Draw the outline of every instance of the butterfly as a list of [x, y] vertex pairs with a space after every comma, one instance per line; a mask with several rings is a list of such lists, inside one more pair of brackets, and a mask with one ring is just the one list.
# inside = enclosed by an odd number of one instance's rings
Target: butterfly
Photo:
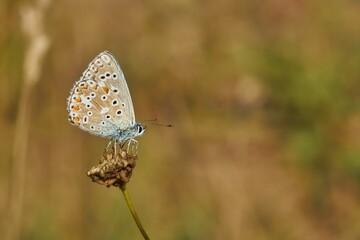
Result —
[[74, 85], [68, 98], [67, 110], [69, 115], [69, 119], [70, 123], [91, 134], [111, 139], [123, 145], [128, 141], [138, 143], [134, 138], [144, 134], [146, 127], [136, 123], [134, 109], [130, 93], [123, 73], [118, 62], [110, 52], [105, 51], [98, 54], [83, 73], [81, 77]]

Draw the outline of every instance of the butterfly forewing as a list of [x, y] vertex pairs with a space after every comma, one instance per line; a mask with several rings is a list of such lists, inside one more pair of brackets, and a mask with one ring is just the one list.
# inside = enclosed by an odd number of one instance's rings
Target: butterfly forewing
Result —
[[122, 71], [118, 63], [111, 53], [106, 51], [99, 54], [89, 65], [78, 82], [76, 82], [70, 94], [68, 101], [68, 109], [70, 122], [84, 130], [96, 135], [107, 137], [112, 137], [116, 135], [116, 131], [126, 129], [135, 124], [135, 118], [133, 106], [130, 94]]

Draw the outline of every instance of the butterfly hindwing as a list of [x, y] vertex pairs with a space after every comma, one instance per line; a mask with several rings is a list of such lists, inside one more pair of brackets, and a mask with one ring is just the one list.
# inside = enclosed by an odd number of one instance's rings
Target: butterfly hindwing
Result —
[[101, 136], [112, 138], [120, 131], [126, 129], [135, 124], [135, 118], [133, 106], [129, 90], [121, 68], [111, 53], [106, 51], [99, 54], [89, 65], [78, 82], [75, 83], [68, 99], [68, 105], [69, 119], [71, 123], [90, 133]]

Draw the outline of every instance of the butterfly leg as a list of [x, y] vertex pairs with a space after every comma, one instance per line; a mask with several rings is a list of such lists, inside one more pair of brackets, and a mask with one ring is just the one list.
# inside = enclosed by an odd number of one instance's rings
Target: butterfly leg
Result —
[[138, 141], [136, 140], [134, 140], [133, 149], [132, 150], [134, 155], [137, 155], [138, 151]]
[[[134, 139], [129, 139], [128, 143], [127, 150], [128, 153], [135, 154], [135, 149], [137, 152], [138, 145], [138, 141]], [[131, 147], [131, 151], [130, 153], [130, 149]]]
[[129, 153], [130, 147], [132, 141], [130, 140], [132, 140], [131, 138], [128, 142], [127, 149], [127, 153]]
[[127, 142], [119, 142], [119, 145], [121, 149], [123, 149], [126, 143]]
[[109, 147], [111, 144], [113, 140], [114, 139], [111, 139], [108, 144], [106, 148], [107, 149], [109, 149]]

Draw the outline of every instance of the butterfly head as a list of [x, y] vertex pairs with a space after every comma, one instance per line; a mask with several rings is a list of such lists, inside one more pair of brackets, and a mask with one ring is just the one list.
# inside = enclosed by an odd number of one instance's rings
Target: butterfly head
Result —
[[143, 126], [140, 124], [136, 123], [135, 125], [136, 133], [137, 131], [137, 136], [139, 136], [143, 135], [147, 126]]

